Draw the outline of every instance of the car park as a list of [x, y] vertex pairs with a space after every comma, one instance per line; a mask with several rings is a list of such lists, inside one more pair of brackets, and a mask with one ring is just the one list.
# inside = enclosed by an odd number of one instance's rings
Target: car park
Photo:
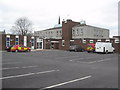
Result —
[[20, 52], [24, 51], [25, 53], [25, 51], [30, 52], [32, 50], [30, 48], [22, 45], [13, 45], [15, 46], [11, 47], [11, 51], [14, 52]]
[[85, 51], [83, 48], [78, 45], [72, 45], [69, 47], [69, 51], [73, 51], [77, 52], [81, 51], [81, 52]]
[[95, 44], [87, 44], [87, 50], [88, 54], [90, 52], [95, 52]]

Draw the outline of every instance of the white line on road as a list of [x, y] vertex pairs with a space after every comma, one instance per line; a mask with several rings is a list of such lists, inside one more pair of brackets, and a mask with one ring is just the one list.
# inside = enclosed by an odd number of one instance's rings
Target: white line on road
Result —
[[23, 63], [21, 62], [11, 62], [7, 63], [1, 63], [4, 64], [12, 64]]
[[112, 59], [109, 58], [101, 60], [91, 62], [87, 62], [91, 64], [94, 63], [101, 62], [110, 60]]
[[72, 59], [68, 61], [73, 61], [83, 59], [85, 58], [76, 58], [78, 59]]
[[12, 76], [4, 77], [0, 78], [0, 80], [3, 79], [1, 80], [6, 79], [15, 78], [28, 76], [33, 75], [46, 73], [55, 72], [60, 71], [58, 70], [49, 70], [51, 71], [46, 71], [33, 73], [24, 74], [20, 75]]
[[23, 67], [17, 67], [5, 68], [0, 69], [0, 70], [4, 70], [13, 69], [19, 69], [30, 68], [34, 68], [39, 66], [25, 66]]
[[71, 61], [76, 61], [88, 59], [95, 58], [97, 57], [91, 57], [87, 58], [80, 58], [68, 60]]
[[68, 57], [64, 56], [63, 57], [59, 57], [55, 58], [58, 59], [69, 58], [79, 57], [81, 56], [73, 56], [69, 57], [68, 55]]
[[[69, 81], [58, 84], [50, 86], [43, 88], [44, 89], [52, 88], [55, 87], [67, 84], [71, 83], [82, 80], [87, 79], [93, 76], [87, 76], [82, 78], [81, 78]], [[40, 90], [41, 90], [41, 89], [40, 88]]]

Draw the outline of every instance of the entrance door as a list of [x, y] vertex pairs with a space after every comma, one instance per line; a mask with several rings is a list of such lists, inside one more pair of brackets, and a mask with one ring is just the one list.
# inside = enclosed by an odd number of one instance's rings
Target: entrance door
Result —
[[42, 46], [42, 42], [37, 42], [37, 49], [43, 49]]
[[54, 49], [54, 43], [51, 43], [51, 47], [50, 45], [51, 49]]

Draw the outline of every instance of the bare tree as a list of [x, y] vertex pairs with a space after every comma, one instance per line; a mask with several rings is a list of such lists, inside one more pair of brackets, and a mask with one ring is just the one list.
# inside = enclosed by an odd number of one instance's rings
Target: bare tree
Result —
[[23, 35], [31, 35], [32, 33], [32, 22], [27, 19], [29, 18], [23, 17], [18, 19], [17, 19], [15, 23], [15, 26], [12, 26], [11, 31], [14, 33], [12, 34]]

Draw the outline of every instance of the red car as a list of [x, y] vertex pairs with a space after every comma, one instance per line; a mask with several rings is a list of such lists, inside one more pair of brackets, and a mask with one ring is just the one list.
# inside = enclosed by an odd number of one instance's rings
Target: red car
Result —
[[95, 44], [88, 44], [87, 47], [87, 52], [89, 53], [90, 52], [94, 52], [95, 50]]
[[11, 51], [14, 52], [25, 51], [30, 52], [32, 50], [30, 48], [22, 45], [13, 45], [15, 46], [11, 47]]

